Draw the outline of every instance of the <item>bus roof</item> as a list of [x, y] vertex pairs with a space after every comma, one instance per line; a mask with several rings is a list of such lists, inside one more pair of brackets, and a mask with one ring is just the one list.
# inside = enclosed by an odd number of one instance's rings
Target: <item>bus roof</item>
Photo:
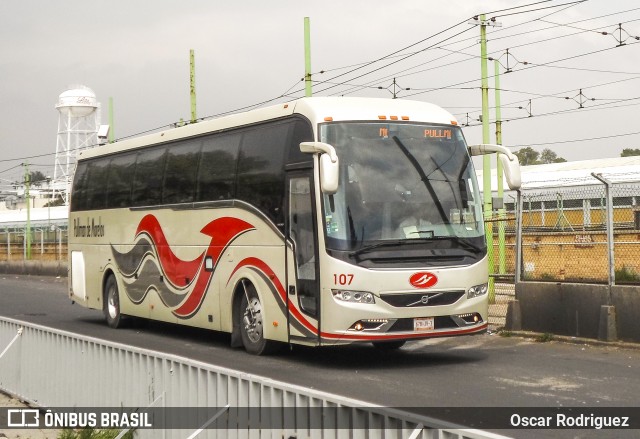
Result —
[[78, 161], [94, 157], [181, 139], [281, 118], [295, 114], [299, 114], [311, 120], [315, 131], [317, 123], [325, 121], [346, 121], [399, 120], [445, 124], [457, 124], [455, 117], [445, 110], [435, 105], [426, 102], [394, 99], [343, 97], [310, 97], [210, 120], [204, 121], [143, 136], [100, 146], [83, 151], [78, 154]]

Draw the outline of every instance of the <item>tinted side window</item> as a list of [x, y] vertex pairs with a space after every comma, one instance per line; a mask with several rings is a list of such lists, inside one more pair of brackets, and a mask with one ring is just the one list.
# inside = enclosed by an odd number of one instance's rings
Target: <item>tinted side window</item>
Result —
[[301, 142], [310, 141], [314, 140], [312, 128], [307, 120], [297, 119], [293, 122], [293, 129], [291, 137], [290, 148], [288, 155], [287, 163], [306, 163], [313, 164], [313, 154], [302, 153], [299, 146]]
[[88, 167], [87, 162], [79, 162], [76, 169], [73, 183], [70, 210], [73, 211], [77, 211], [86, 210], [87, 201], [86, 198], [87, 171]]
[[161, 203], [162, 198], [162, 194], [164, 167], [166, 159], [166, 148], [155, 148], [146, 150], [138, 154], [132, 192], [132, 206], [140, 206], [157, 205]]
[[201, 139], [192, 139], [185, 142], [169, 146], [168, 151], [166, 168], [164, 180], [164, 186], [162, 202], [166, 204], [193, 202], [195, 197], [197, 167], [202, 141]]
[[284, 160], [285, 152], [288, 152], [288, 135], [291, 124], [285, 123], [266, 125], [245, 130], [238, 161], [238, 184], [236, 198], [248, 202], [261, 210], [277, 224], [284, 224], [284, 218], [282, 212], [284, 188]]
[[111, 161], [108, 174], [108, 178], [106, 188], [107, 195], [106, 208], [121, 208], [130, 206], [131, 187], [135, 169], [136, 153], [129, 153], [124, 155], [114, 157]]
[[106, 202], [106, 188], [109, 165], [109, 158], [104, 158], [89, 162], [88, 171], [86, 197], [86, 209], [104, 209]]
[[204, 138], [200, 163], [197, 181], [197, 201], [213, 201], [218, 200], [231, 199], [235, 197], [236, 164], [237, 160], [241, 137], [241, 133], [235, 133], [212, 136]]

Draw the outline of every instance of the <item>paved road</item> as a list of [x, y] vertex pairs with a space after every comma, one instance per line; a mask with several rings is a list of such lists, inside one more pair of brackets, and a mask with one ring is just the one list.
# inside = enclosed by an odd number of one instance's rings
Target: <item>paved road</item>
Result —
[[[66, 279], [0, 275], [0, 315], [100, 338], [179, 355], [209, 363], [387, 406], [416, 408], [435, 407], [598, 407], [637, 407], [640, 403], [640, 349], [592, 346], [558, 342], [540, 343], [519, 338], [508, 338], [492, 335], [415, 342], [394, 353], [381, 352], [369, 346], [359, 346], [315, 349], [300, 347], [270, 357], [252, 357], [242, 350], [229, 348], [229, 335], [159, 323], [133, 324], [128, 328], [113, 331], [106, 326], [99, 311], [85, 309], [70, 302], [66, 296]], [[523, 437], [590, 438], [613, 437], [638, 437], [638, 432], [604, 431], [568, 430], [536, 431], [503, 431], [499, 433]]]

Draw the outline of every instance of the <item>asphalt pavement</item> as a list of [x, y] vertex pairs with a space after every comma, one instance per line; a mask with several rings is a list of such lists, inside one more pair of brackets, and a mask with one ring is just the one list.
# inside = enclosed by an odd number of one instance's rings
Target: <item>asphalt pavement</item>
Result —
[[[412, 409], [427, 414], [430, 408], [457, 407], [555, 407], [638, 407], [640, 402], [640, 350], [631, 345], [592, 343], [582, 340], [553, 340], [541, 343], [532, 338], [504, 337], [494, 333], [470, 337], [434, 339], [410, 343], [397, 352], [382, 352], [369, 345], [318, 348], [296, 347], [268, 357], [254, 357], [229, 346], [229, 335], [157, 322], [146, 323], [134, 322], [123, 330], [112, 330], [104, 323], [101, 312], [72, 305], [66, 296], [67, 279], [0, 275], [0, 315], [117, 342], [178, 355], [213, 364], [385, 406]], [[517, 437], [590, 438], [638, 437], [638, 431], [582, 430], [501, 430], [496, 432]]]

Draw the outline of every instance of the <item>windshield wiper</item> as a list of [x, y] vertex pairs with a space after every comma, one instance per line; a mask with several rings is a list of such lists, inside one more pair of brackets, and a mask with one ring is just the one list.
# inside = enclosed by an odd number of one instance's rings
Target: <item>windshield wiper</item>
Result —
[[356, 256], [356, 257], [363, 253], [373, 250], [377, 248], [391, 246], [400, 246], [408, 244], [412, 244], [429, 242], [431, 239], [420, 238], [422, 239], [408, 239], [388, 240], [365, 246], [361, 248], [350, 253], [349, 254], [350, 257]]
[[460, 237], [455, 235], [453, 236], [436, 236], [432, 238], [435, 240], [450, 240], [458, 244], [466, 249], [471, 251], [475, 253], [480, 253], [482, 250], [482, 248], [468, 241], [468, 238]]
[[401, 246], [409, 244], [427, 243], [436, 240], [451, 240], [467, 250], [471, 251], [476, 254], [481, 252], [482, 248], [475, 245], [470, 242], [465, 238], [454, 236], [434, 236], [427, 238], [420, 238], [391, 240], [380, 242], [366, 246], [349, 253], [349, 257], [357, 257], [364, 253], [383, 247], [394, 246]]

